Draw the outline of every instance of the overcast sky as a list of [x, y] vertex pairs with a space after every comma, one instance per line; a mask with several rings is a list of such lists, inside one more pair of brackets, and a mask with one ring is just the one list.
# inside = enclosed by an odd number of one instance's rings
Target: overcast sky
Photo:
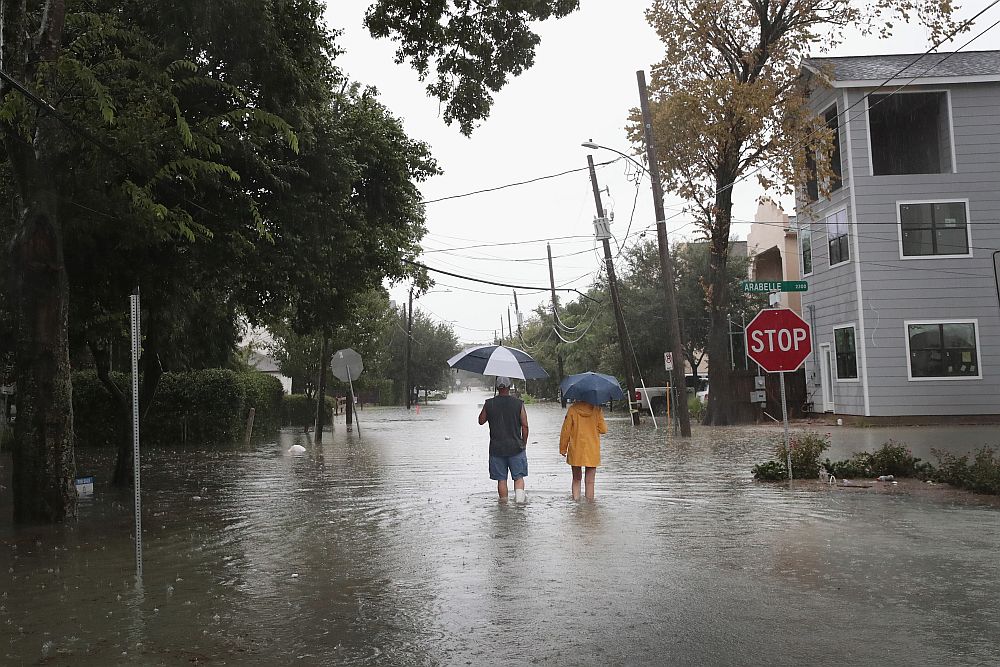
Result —
[[[658, 39], [643, 17], [648, 0], [581, 0], [581, 10], [564, 19], [539, 25], [541, 40], [533, 67], [498, 92], [490, 117], [468, 138], [442, 121], [438, 102], [427, 97], [424, 85], [409, 66], [393, 64], [394, 45], [387, 40], [373, 40], [362, 25], [369, 0], [331, 0], [327, 14], [328, 25], [344, 32], [338, 42], [346, 51], [335, 63], [354, 80], [377, 87], [381, 101], [402, 119], [409, 136], [428, 142], [444, 173], [420, 186], [426, 201], [586, 167], [587, 150], [579, 145], [588, 139], [629, 153], [624, 127], [629, 109], [639, 105], [635, 71], [649, 69], [662, 53]], [[556, 284], [585, 290], [594, 280], [600, 261], [592, 236], [595, 206], [587, 171], [484, 194], [428, 204], [424, 261], [430, 266], [490, 280], [547, 287], [546, 242], [434, 252], [477, 244], [521, 242], [569, 236], [552, 242]], [[513, 302], [511, 291], [434, 274], [437, 285], [416, 304], [433, 317], [451, 323], [462, 342], [490, 341]], [[597, 170], [606, 206], [615, 212], [611, 230], [619, 240], [637, 232], [655, 223], [648, 178], [635, 185], [634, 172], [621, 161]], [[930, 46], [923, 28], [907, 25], [893, 38], [882, 41], [858, 36], [850, 39], [832, 55], [862, 55], [880, 53], [920, 53]], [[734, 220], [751, 221], [761, 189], [746, 181], [735, 188]], [[691, 237], [695, 232], [690, 215], [681, 213], [667, 223], [671, 240]], [[523, 313], [548, 300], [548, 294], [519, 291], [518, 298]], [[989, 3], [984, 0], [964, 3], [960, 16], [972, 16]], [[981, 30], [1000, 18], [1000, 8], [993, 8], [976, 23]], [[679, 212], [684, 203], [667, 193], [667, 218]], [[990, 49], [994, 41], [991, 34], [968, 46], [968, 50]], [[389, 289], [398, 304], [406, 300], [407, 285]], [[600, 149], [592, 154], [598, 163], [617, 157]], [[738, 223], [734, 231], [744, 239], [749, 227]], [[952, 50], [969, 39], [967, 35], [941, 50]], [[790, 213], [791, 203], [786, 197], [782, 202]]]

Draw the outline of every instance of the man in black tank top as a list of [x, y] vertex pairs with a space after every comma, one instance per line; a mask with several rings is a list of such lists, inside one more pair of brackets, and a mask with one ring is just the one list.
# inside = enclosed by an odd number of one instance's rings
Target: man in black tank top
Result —
[[489, 423], [490, 431], [489, 466], [490, 478], [497, 481], [497, 488], [500, 499], [506, 499], [508, 495], [507, 478], [509, 473], [514, 482], [515, 502], [525, 501], [524, 479], [527, 475], [526, 447], [528, 436], [528, 423], [523, 401], [510, 396], [510, 378], [499, 376], [496, 380], [498, 395], [485, 401], [484, 406], [479, 416], [479, 425]]

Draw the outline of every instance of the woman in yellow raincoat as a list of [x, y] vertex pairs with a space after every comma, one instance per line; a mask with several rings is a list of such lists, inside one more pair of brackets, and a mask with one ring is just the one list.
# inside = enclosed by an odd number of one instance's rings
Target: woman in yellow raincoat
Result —
[[585, 468], [585, 491], [587, 499], [593, 499], [596, 469], [600, 464], [600, 434], [607, 433], [607, 426], [600, 407], [584, 401], [578, 401], [569, 406], [560, 435], [560, 454], [566, 457], [566, 461], [572, 468], [572, 496], [574, 500], [580, 499], [581, 481]]

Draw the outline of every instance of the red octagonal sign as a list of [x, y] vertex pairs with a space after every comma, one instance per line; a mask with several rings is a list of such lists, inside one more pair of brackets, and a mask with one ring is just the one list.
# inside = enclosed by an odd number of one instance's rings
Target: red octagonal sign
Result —
[[748, 324], [745, 331], [747, 355], [768, 372], [796, 371], [812, 351], [810, 327], [800, 316], [790, 309], [764, 309]]

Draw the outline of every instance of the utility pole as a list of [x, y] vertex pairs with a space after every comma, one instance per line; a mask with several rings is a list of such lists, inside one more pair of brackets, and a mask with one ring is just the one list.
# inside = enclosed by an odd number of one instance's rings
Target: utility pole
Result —
[[515, 289], [513, 292], [515, 308], [515, 314], [518, 321], [518, 325], [517, 330], [520, 338], [522, 334], [521, 315], [519, 308], [517, 295]]
[[511, 322], [511, 314], [509, 306], [507, 308], [508, 330], [508, 334], [511, 339], [513, 339], [513, 328]]
[[500, 318], [500, 346], [504, 345], [505, 336], [504, 327], [503, 315], [501, 313]]
[[[553, 317], [553, 328], [558, 329], [558, 302], [555, 288], [551, 246], [547, 242], [547, 249], [549, 273], [550, 277], [551, 294]], [[566, 400], [562, 393], [561, 384], [564, 377], [564, 370], [563, 361], [559, 347], [559, 341], [556, 341], [557, 371], [557, 380], [559, 384], [558, 392], [560, 397], [561, 407], [566, 408]]]
[[664, 298], [668, 336], [670, 341], [673, 359], [673, 368], [672, 375], [676, 393], [675, 409], [679, 419], [681, 437], [691, 437], [691, 427], [687, 401], [684, 360], [679, 317], [677, 308], [676, 287], [668, 240], [663, 203], [663, 195], [652, 129], [647, 90], [644, 71], [640, 70], [636, 73], [639, 90], [648, 168], [652, 187], [661, 273], [664, 281]]
[[[616, 278], [609, 240], [607, 235], [603, 234], [601, 239], [604, 251], [608, 281], [617, 328], [618, 337], [626, 379], [628, 394], [628, 407], [633, 425], [639, 425], [639, 410], [633, 410], [632, 405], [635, 398], [635, 384], [632, 365], [628, 353], [628, 338], [621, 309]], [[606, 217], [600, 194], [595, 167], [592, 155], [588, 155], [587, 159], [596, 207], [598, 220], [605, 221]]]
[[405, 357], [404, 382], [405, 404], [407, 410], [411, 409], [411, 403], [412, 393], [410, 387], [410, 365], [411, 355], [412, 333], [413, 309], [413, 287], [411, 286], [409, 293], [408, 308], [406, 312], [407, 322], [406, 334]]

